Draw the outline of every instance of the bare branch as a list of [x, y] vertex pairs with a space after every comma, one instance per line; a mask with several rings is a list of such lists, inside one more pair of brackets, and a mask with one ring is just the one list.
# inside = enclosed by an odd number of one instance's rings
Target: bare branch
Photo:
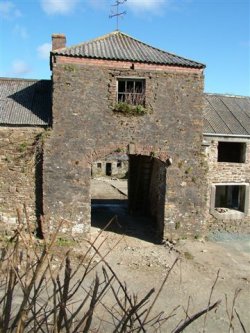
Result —
[[207, 312], [208, 312], [219, 306], [219, 305], [221, 302], [221, 300], [218, 300], [213, 304], [200, 311], [186, 319], [183, 324], [182, 324], [172, 331], [172, 333], [179, 333], [181, 332], [194, 321], [196, 320]]

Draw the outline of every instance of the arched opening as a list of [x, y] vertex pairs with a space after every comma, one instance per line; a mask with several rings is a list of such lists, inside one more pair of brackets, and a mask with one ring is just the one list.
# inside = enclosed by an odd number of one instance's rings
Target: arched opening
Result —
[[[92, 166], [91, 193], [91, 223], [93, 227], [104, 228], [112, 218], [113, 221], [107, 230], [118, 233], [125, 234], [153, 242], [161, 241], [163, 236], [164, 222], [164, 215], [166, 188], [166, 167], [165, 163], [151, 156], [139, 155], [113, 154], [112, 159], [110, 156], [98, 161], [94, 162]], [[108, 175], [107, 171], [107, 163], [111, 171]], [[102, 164], [102, 170], [98, 165]]]

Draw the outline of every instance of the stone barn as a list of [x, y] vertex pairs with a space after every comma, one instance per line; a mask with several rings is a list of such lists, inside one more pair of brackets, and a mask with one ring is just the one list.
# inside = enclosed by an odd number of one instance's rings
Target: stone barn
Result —
[[62, 218], [68, 221], [66, 233], [82, 236], [88, 235], [91, 225], [91, 199], [90, 184], [92, 176], [105, 174], [109, 176], [119, 173], [119, 169], [126, 168], [128, 181], [128, 209], [131, 214], [150, 216], [155, 234], [161, 239], [194, 236], [204, 234], [208, 229], [221, 228], [233, 230], [249, 230], [250, 216], [249, 208], [250, 116], [250, 99], [246, 97], [204, 94], [204, 64], [160, 50], [135, 39], [117, 30], [102, 37], [67, 48], [65, 35], [55, 34], [51, 37], [53, 47], [50, 58], [52, 79], [47, 81], [0, 79], [1, 102], [0, 121], [1, 188], [0, 209], [1, 225], [15, 224], [15, 208], [25, 203], [32, 217], [38, 220], [40, 215], [44, 215], [48, 226], [55, 227]]
[[[90, 224], [91, 201], [90, 190], [91, 164], [118, 150], [126, 151], [129, 158], [128, 186], [129, 190], [128, 199], [130, 210], [135, 213], [149, 214], [153, 217], [156, 232], [162, 237], [171, 237], [178, 229], [187, 234], [200, 233], [204, 220], [206, 185], [204, 181], [206, 170], [202, 148], [202, 122], [204, 65], [154, 48], [118, 31], [97, 39], [71, 47], [66, 47], [64, 35], [53, 35], [52, 42], [51, 64], [53, 92], [52, 100], [53, 110], [53, 131], [45, 144], [43, 184], [44, 214], [55, 224], [62, 217], [72, 222], [72, 232], [84, 233], [89, 232]], [[185, 164], [182, 169], [179, 164]]]

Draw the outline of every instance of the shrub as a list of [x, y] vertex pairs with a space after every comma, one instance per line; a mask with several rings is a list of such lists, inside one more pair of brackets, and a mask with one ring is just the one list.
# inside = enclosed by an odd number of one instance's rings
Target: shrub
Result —
[[115, 105], [114, 110], [116, 112], [120, 112], [126, 115], [136, 116], [140, 116], [144, 115], [148, 113], [148, 109], [146, 108], [142, 105], [135, 105], [124, 102], [120, 102]]

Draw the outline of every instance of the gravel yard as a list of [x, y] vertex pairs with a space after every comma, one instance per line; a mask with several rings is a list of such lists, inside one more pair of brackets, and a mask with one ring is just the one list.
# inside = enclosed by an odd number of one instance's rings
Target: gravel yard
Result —
[[[202, 332], [229, 332], [229, 322], [228, 313], [230, 313], [234, 296], [236, 290], [241, 289], [235, 304], [235, 308], [247, 330], [250, 328], [250, 318], [249, 314], [250, 302], [250, 240], [248, 235], [234, 235], [227, 233], [219, 233], [211, 235], [208, 240], [199, 239], [189, 240], [182, 240], [173, 246], [168, 243], [159, 245], [154, 243], [150, 226], [143, 219], [133, 229], [134, 221], [126, 212], [126, 196], [105, 181], [95, 181], [91, 184], [95, 199], [102, 193], [103, 204], [93, 206], [93, 218], [97, 221], [92, 228], [92, 236], [93, 240], [99, 233], [102, 227], [115, 215], [114, 226], [101, 234], [100, 242], [107, 237], [102, 249], [103, 253], [113, 246], [119, 239], [120, 241], [113, 252], [109, 253], [108, 260], [121, 280], [125, 281], [132, 291], [141, 295], [145, 294], [151, 287], [159, 288], [169, 268], [178, 256], [179, 261], [172, 271], [159, 297], [154, 309], [156, 313], [162, 311], [171, 312], [176, 306], [180, 305], [175, 315], [168, 321], [168, 329], [161, 332], [171, 332], [181, 318], [185, 318], [185, 311], [188, 307], [188, 316], [207, 306], [212, 286], [218, 273], [218, 279], [212, 295], [211, 302], [219, 299], [223, 300], [217, 310], [208, 314], [206, 321], [206, 329], [203, 330], [204, 317], [200, 318], [184, 331], [189, 333]], [[234, 311], [233, 327], [230, 332], [243, 332]], [[117, 201], [112, 205], [111, 201], [105, 203], [104, 192], [110, 200], [110, 192]], [[99, 223], [102, 218], [103, 224]]]

